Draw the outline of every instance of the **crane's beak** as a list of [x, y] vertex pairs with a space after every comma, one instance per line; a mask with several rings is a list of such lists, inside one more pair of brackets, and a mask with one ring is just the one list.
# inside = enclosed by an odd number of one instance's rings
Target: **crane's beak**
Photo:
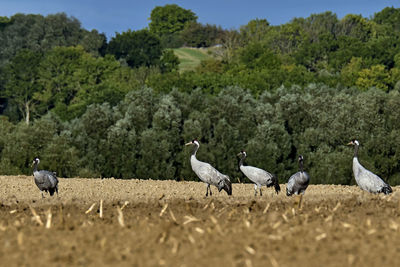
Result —
[[354, 145], [354, 143], [352, 142], [350, 142], [346, 145]]
[[242, 152], [241, 152], [237, 154], [237, 156], [241, 156], [242, 154]]
[[186, 143], [185, 146], [192, 145], [194, 143], [190, 142], [188, 143]]

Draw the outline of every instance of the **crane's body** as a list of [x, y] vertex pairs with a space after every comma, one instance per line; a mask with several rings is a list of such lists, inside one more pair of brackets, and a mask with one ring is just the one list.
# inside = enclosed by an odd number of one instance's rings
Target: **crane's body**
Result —
[[255, 195], [257, 195], [257, 189], [261, 190], [260, 191], [260, 196], [262, 196], [262, 191], [260, 187], [265, 186], [269, 187], [274, 186], [277, 194], [280, 192], [280, 188], [278, 180], [275, 176], [268, 172], [262, 169], [256, 167], [250, 166], [246, 166], [244, 165], [244, 161], [247, 155], [245, 151], [242, 151], [237, 155], [241, 157], [239, 163], [239, 168], [247, 178], [249, 178], [254, 184]]
[[356, 182], [361, 189], [368, 192], [373, 193], [381, 193], [388, 194], [392, 193], [392, 188], [386, 183], [377, 175], [368, 170], [361, 165], [358, 159], [358, 153], [359, 143], [357, 140], [353, 140], [347, 145], [354, 145], [355, 149], [352, 166], [353, 172]]
[[195, 140], [186, 144], [187, 145], [195, 145], [194, 149], [190, 157], [190, 161], [192, 169], [199, 178], [202, 181], [207, 184], [206, 196], [208, 196], [208, 192], [210, 191], [210, 195], [213, 195], [211, 190], [210, 185], [213, 185], [217, 187], [220, 192], [223, 188], [227, 192], [228, 196], [232, 194], [232, 189], [230, 180], [228, 176], [221, 173], [213, 167], [208, 163], [200, 161], [196, 158], [196, 154], [199, 147], [199, 142]]
[[44, 198], [43, 191], [45, 192], [49, 192], [50, 195], [53, 196], [55, 191], [56, 192], [58, 196], [58, 180], [54, 172], [52, 172], [45, 170], [38, 170], [37, 167], [40, 161], [39, 158], [35, 158], [33, 162], [34, 170], [33, 172], [34, 178], [35, 183], [41, 192], [42, 196], [42, 198]]
[[303, 170], [303, 156], [300, 155], [298, 159], [299, 165], [299, 169], [301, 169], [290, 177], [287, 184], [286, 191], [287, 196], [290, 196], [294, 194], [298, 195], [300, 194], [304, 194], [309, 184], [310, 178], [308, 174], [308, 173]]

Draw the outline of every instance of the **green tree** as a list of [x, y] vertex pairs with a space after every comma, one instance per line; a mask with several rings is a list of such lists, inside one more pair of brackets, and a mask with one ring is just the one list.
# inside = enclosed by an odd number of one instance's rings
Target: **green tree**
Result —
[[264, 40], [267, 44], [269, 48], [273, 50], [282, 54], [287, 54], [289, 55], [297, 51], [304, 43], [308, 41], [308, 38], [304, 30], [298, 22], [294, 21], [287, 24], [279, 25], [281, 26], [270, 27], [270, 30], [266, 36]]
[[0, 16], [0, 31], [2, 31], [7, 25], [11, 23], [11, 21], [8, 17], [4, 16]]
[[363, 63], [362, 58], [357, 57], [353, 57], [349, 63], [342, 68], [341, 73], [341, 79], [344, 85], [348, 87], [355, 86], [360, 72], [363, 68]]
[[375, 87], [380, 89], [384, 91], [388, 91], [389, 87], [388, 85], [390, 81], [389, 73], [385, 68], [385, 66], [381, 65], [375, 65], [370, 68], [364, 69], [359, 72], [358, 78], [356, 82], [356, 84], [361, 90], [365, 90], [371, 87]]
[[67, 117], [67, 108], [76, 94], [79, 88], [79, 82], [75, 74], [81, 67], [85, 53], [82, 47], [56, 47], [47, 53], [41, 62], [39, 68], [40, 82], [43, 87], [43, 91], [39, 92], [35, 95], [35, 99], [39, 100], [41, 103], [42, 114], [51, 109], [59, 116], [65, 120]]
[[329, 11], [317, 14], [312, 14], [306, 18], [296, 18], [292, 21], [300, 24], [311, 43], [319, 42], [321, 36], [330, 35], [335, 35], [338, 26], [337, 25], [339, 21], [336, 14]]
[[[46, 147], [51, 144], [54, 136], [58, 134], [59, 130], [61, 129], [59, 124], [53, 120], [51, 116], [47, 116], [38, 120], [36, 120], [31, 124], [20, 123], [11, 129], [2, 123], [2, 126], [6, 126], [10, 131], [6, 131], [6, 134], [2, 138], [4, 146], [1, 152], [2, 157], [0, 163], [3, 173], [12, 175], [24, 173], [25, 174], [32, 173], [31, 165], [32, 161], [35, 157], [43, 158]], [[45, 161], [41, 164], [41, 168], [46, 168], [52, 163]]]
[[11, 58], [15, 56], [20, 49], [26, 48], [38, 52], [43, 53], [57, 46], [71, 46], [82, 45], [86, 52], [97, 55], [103, 50], [106, 42], [105, 34], [100, 34], [95, 30], [90, 32], [82, 28], [80, 23], [75, 17], [69, 17], [64, 13], [51, 14], [47, 16], [28, 14], [27, 15], [18, 13], [11, 17], [7, 23], [3, 25], [0, 31], [0, 49], [2, 52], [0, 55], [0, 66], [4, 66]]
[[152, 121], [153, 116], [157, 109], [157, 105], [159, 101], [159, 97], [151, 88], [145, 87], [140, 90], [134, 90], [129, 92], [125, 97], [125, 98], [118, 106], [119, 111], [123, 114], [126, 119], [130, 121], [135, 128], [136, 133], [139, 135], [145, 130], [151, 127]]
[[34, 111], [37, 103], [34, 98], [35, 93], [41, 92], [41, 88], [39, 81], [38, 66], [41, 60], [41, 54], [24, 49], [19, 52], [4, 69], [6, 80], [5, 89], [2, 93], [2, 96], [8, 98], [11, 104], [16, 105], [21, 115], [27, 124], [30, 122], [32, 114]]
[[160, 179], [176, 179], [177, 172], [175, 159], [178, 149], [181, 149], [179, 139], [180, 132], [181, 112], [174, 102], [174, 100], [171, 96], [167, 95], [160, 99], [157, 111], [154, 114], [152, 122], [152, 127], [143, 131], [141, 135], [140, 156], [137, 167], [137, 174], [139, 178], [145, 178], [152, 177]]
[[218, 44], [223, 38], [225, 32], [221, 28], [214, 25], [207, 24], [205, 25], [195, 22], [191, 22], [186, 28], [182, 30], [180, 34], [185, 45], [191, 47], [209, 47]]
[[128, 67], [121, 67], [120, 63], [111, 56], [100, 57], [96, 57], [84, 51], [82, 47], [57, 47], [47, 53], [39, 66], [40, 82], [44, 89], [42, 92], [36, 94], [35, 98], [41, 101], [41, 108], [43, 113], [49, 110], [53, 110], [61, 119], [66, 120], [81, 116], [85, 111], [86, 107], [91, 104], [108, 102], [113, 106], [117, 105], [124, 97], [127, 92], [139, 86], [139, 83], [134, 76], [132, 69]]
[[244, 43], [253, 42], [259, 42], [263, 40], [269, 29], [270, 24], [269, 23], [266, 19], [255, 19], [250, 21], [245, 25], [240, 27], [240, 34], [242, 39]]
[[114, 59], [114, 57], [108, 55], [104, 57], [93, 57], [88, 54], [83, 54], [81, 61], [81, 65], [75, 70], [73, 74], [77, 84], [77, 91], [67, 107], [67, 116], [62, 116], [68, 119], [78, 117], [84, 113], [87, 107], [91, 104], [100, 104], [107, 102], [112, 106], [116, 106], [124, 97], [129, 91], [139, 87], [138, 82], [133, 75], [133, 70], [128, 67], [121, 67], [119, 62]]
[[107, 177], [124, 178], [135, 178], [138, 152], [137, 146], [138, 144], [138, 140], [134, 125], [132, 123], [127, 116], [116, 121], [114, 125], [110, 126], [107, 130], [107, 137], [104, 144], [104, 153], [106, 158], [103, 175]]
[[257, 43], [252, 43], [243, 48], [239, 53], [239, 57], [240, 63], [244, 64], [247, 69], [258, 69], [256, 68], [263, 69], [268, 69], [272, 70], [280, 67], [281, 63], [280, 58], [264, 44], [259, 42]]
[[121, 119], [121, 115], [115, 108], [111, 108], [108, 102], [100, 105], [96, 104], [90, 105], [80, 119], [72, 120], [68, 128], [71, 133], [72, 140], [74, 140], [73, 145], [79, 150], [79, 169], [77, 172], [80, 177], [108, 177], [113, 176], [109, 163], [114, 161], [109, 158], [109, 149], [108, 140], [109, 129], [112, 128], [117, 120]]
[[173, 50], [165, 49], [162, 53], [162, 55], [160, 59], [160, 69], [162, 73], [166, 73], [174, 71], [177, 71], [179, 68], [180, 61], [178, 57], [174, 54]]
[[182, 31], [188, 24], [192, 22], [196, 22], [197, 16], [190, 10], [182, 8], [175, 4], [168, 4], [164, 6], [158, 6], [154, 8], [151, 12], [150, 19], [149, 28], [151, 32], [161, 36], [165, 34], [172, 34], [176, 32]]
[[111, 39], [108, 45], [107, 53], [114, 55], [116, 59], [120, 60], [125, 61], [128, 66], [135, 68], [142, 66], [158, 66], [160, 59], [162, 55], [162, 49], [161, 45], [160, 40], [157, 36], [147, 30], [132, 31], [130, 30], [121, 34], [117, 33], [116, 36]]
[[364, 18], [360, 15], [357, 15], [349, 14], [339, 21], [337, 29], [337, 35], [339, 36], [343, 35], [353, 37], [358, 39], [362, 41], [363, 42], [368, 41], [371, 37], [373, 33], [373, 22], [371, 22]]
[[367, 53], [367, 47], [366, 43], [361, 41], [359, 38], [348, 36], [343, 35], [338, 37], [335, 43], [335, 47], [328, 56], [329, 66], [334, 70], [341, 70], [344, 66], [350, 62], [353, 57], [359, 57], [364, 59]]
[[394, 30], [398, 32], [400, 31], [400, 8], [388, 7], [385, 8], [379, 12], [375, 13], [372, 19], [375, 22], [379, 24], [384, 24], [388, 25]]

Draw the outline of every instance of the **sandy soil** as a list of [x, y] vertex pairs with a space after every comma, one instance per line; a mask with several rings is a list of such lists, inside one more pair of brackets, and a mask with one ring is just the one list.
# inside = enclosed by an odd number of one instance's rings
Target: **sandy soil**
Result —
[[[228, 197], [224, 191], [220, 193], [213, 187], [213, 197], [205, 197], [205, 184], [197, 182], [190, 182], [99, 179], [60, 179], [59, 196], [42, 198], [31, 177], [21, 176], [0, 176], [0, 265], [5, 266], [177, 266], [294, 266], [397, 266], [400, 261], [400, 187], [393, 187], [394, 193], [389, 196], [367, 194], [354, 186], [310, 185], [299, 208], [299, 198], [285, 196], [285, 185], [281, 185], [283, 191], [277, 196], [271, 188], [264, 188], [262, 197], [254, 197], [253, 184], [233, 184], [233, 196]], [[102, 215], [100, 219], [100, 203], [102, 199]]]

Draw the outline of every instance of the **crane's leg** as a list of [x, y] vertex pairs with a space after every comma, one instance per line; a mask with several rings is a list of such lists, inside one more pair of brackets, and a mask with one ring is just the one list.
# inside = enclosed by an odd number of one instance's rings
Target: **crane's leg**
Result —
[[262, 190], [260, 185], [260, 196], [262, 196]]
[[41, 191], [42, 198], [45, 198], [42, 190]]
[[212, 196], [212, 192], [211, 189], [210, 184], [207, 184], [206, 193], [206, 198], [208, 196], [208, 192], [210, 192], [210, 196]]
[[297, 195], [298, 201], [298, 209], [300, 209], [301, 211], [302, 207], [303, 202], [302, 204], [303, 193], [301, 193]]
[[257, 184], [254, 184], [255, 197], [256, 195], [257, 197], [257, 191], [258, 187], [257, 189]]

